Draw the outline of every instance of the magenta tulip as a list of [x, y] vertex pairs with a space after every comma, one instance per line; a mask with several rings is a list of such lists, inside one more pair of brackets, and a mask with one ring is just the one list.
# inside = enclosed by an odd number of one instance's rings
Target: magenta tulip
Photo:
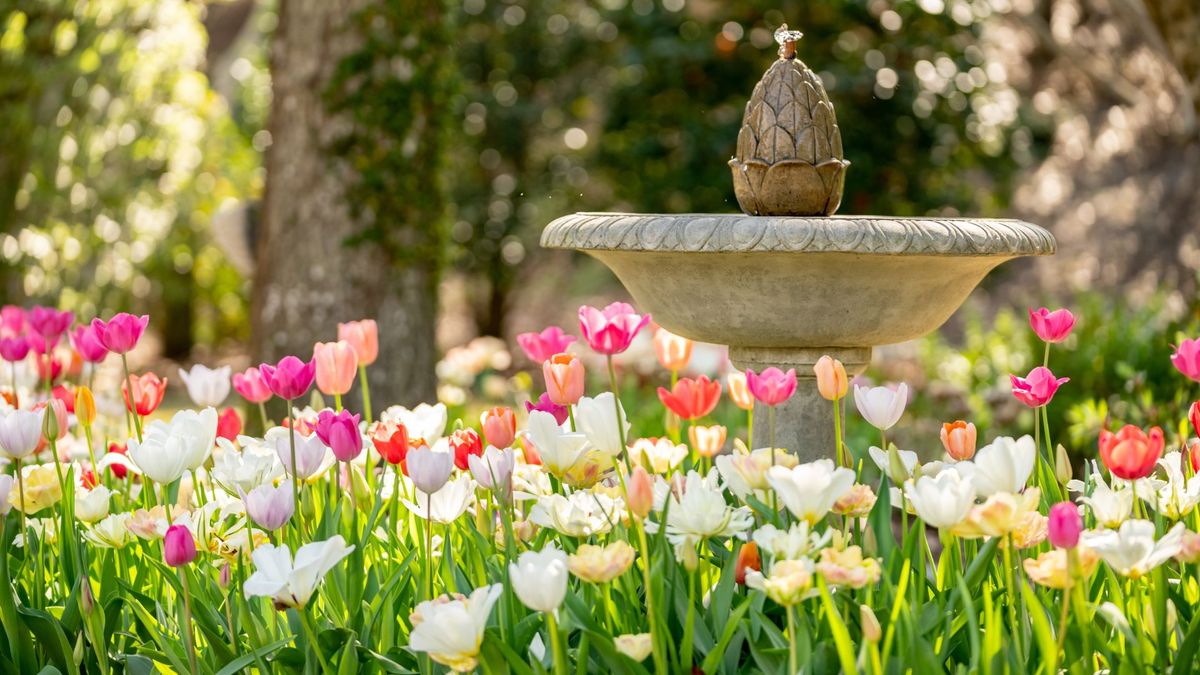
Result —
[[5, 337], [11, 337], [23, 335], [27, 327], [27, 313], [23, 308], [12, 305], [5, 305], [0, 310], [0, 336]]
[[630, 304], [619, 302], [614, 302], [601, 310], [586, 305], [580, 307], [578, 313], [582, 335], [592, 349], [598, 353], [611, 356], [626, 351], [639, 331], [650, 322], [650, 315], [639, 315]]
[[797, 387], [797, 380], [795, 369], [789, 369], [786, 373], [775, 367], [770, 367], [760, 373], [756, 373], [752, 369], [746, 371], [747, 387], [754, 398], [761, 403], [768, 406], [776, 406], [788, 400], [794, 393]]
[[336, 459], [343, 462], [349, 462], [353, 460], [361, 453], [363, 446], [363, 441], [359, 426], [360, 415], [351, 415], [346, 409], [337, 414], [327, 409], [320, 412], [315, 428], [315, 433], [322, 442], [331, 449]]
[[91, 324], [103, 346], [111, 352], [119, 354], [126, 354], [134, 348], [143, 334], [148, 324], [149, 319], [148, 315], [136, 316], [126, 313], [118, 313], [106, 322], [98, 318], [94, 319]]
[[558, 326], [549, 326], [539, 333], [535, 332], [522, 333], [516, 336], [516, 341], [530, 360], [539, 364], [549, 359], [556, 354], [566, 351], [567, 347], [576, 341], [576, 337], [568, 335]]
[[1040, 339], [1048, 343], [1058, 343], [1064, 341], [1070, 334], [1076, 322], [1075, 316], [1068, 309], [1060, 309], [1051, 311], [1044, 307], [1035, 310], [1029, 308], [1029, 319], [1031, 327]]
[[307, 393], [313, 383], [315, 376], [315, 362], [311, 360], [306, 362], [294, 356], [289, 355], [280, 360], [276, 365], [264, 364], [259, 365], [259, 371], [273, 394], [286, 400], [293, 400], [302, 396]]
[[568, 406], [556, 404], [550, 397], [548, 393], [542, 393], [536, 403], [526, 400], [525, 405], [527, 412], [531, 412], [535, 410], [546, 412], [552, 415], [560, 426], [568, 420], [569, 414]]
[[270, 399], [273, 395], [270, 387], [260, 370], [255, 367], [251, 367], [242, 373], [235, 373], [232, 377], [233, 388], [250, 403], [262, 403]]
[[1171, 357], [1172, 364], [1184, 375], [1194, 381], [1200, 382], [1200, 339], [1185, 339], [1179, 345]]
[[1051, 400], [1060, 386], [1069, 381], [1069, 378], [1056, 378], [1048, 368], [1040, 366], [1033, 369], [1024, 379], [1015, 375], [1010, 375], [1013, 396], [1032, 409], [1047, 405]]
[[167, 530], [163, 542], [164, 562], [171, 567], [177, 567], [188, 564], [195, 559], [197, 552], [193, 535], [189, 528], [184, 525], [172, 525]]
[[1073, 503], [1064, 501], [1053, 505], [1049, 511], [1047, 526], [1048, 538], [1051, 544], [1058, 548], [1071, 549], [1078, 545], [1083, 526], [1083, 522], [1077, 506]]
[[98, 363], [104, 360], [108, 353], [107, 349], [101, 341], [97, 330], [89, 324], [80, 324], [70, 334], [71, 342], [75, 349], [83, 360], [90, 363]]
[[75, 317], [71, 311], [60, 311], [51, 307], [36, 306], [27, 315], [28, 324], [32, 331], [43, 338], [51, 350], [68, 329]]
[[0, 357], [9, 362], [18, 362], [24, 360], [30, 350], [30, 343], [23, 337], [16, 336], [0, 338]]

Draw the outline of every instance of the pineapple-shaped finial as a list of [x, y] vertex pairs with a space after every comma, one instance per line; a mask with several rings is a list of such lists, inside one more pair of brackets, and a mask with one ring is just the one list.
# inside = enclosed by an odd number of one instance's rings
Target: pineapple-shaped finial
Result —
[[751, 215], [784, 215], [803, 216], [832, 215], [840, 205], [847, 161], [843, 159], [841, 139], [833, 107], [819, 77], [796, 57], [796, 42], [802, 35], [783, 24], [775, 33], [780, 55], [757, 84], [746, 107], [734, 157], [730, 160], [736, 196], [743, 211]]

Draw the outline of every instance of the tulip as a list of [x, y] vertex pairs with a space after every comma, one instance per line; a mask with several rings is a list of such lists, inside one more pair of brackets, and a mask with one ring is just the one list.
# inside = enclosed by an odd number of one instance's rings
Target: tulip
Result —
[[970, 479], [980, 497], [986, 497], [999, 493], [1017, 493], [1024, 489], [1035, 464], [1037, 453], [1032, 437], [1027, 435], [1015, 440], [1010, 437], [999, 437], [979, 451], [972, 462], [962, 462], [955, 465], [955, 469]]
[[314, 354], [315, 377], [318, 390], [325, 394], [339, 397], [347, 393], [353, 384], [358, 366], [356, 352], [349, 342], [339, 340], [335, 342], [315, 343]]
[[36, 363], [39, 380], [47, 383], [57, 381], [64, 369], [64, 365], [61, 361], [49, 354], [45, 354], [36, 359]]
[[251, 367], [242, 373], [232, 375], [232, 384], [234, 389], [249, 402], [257, 404], [267, 402], [273, 395], [269, 384], [259, 369], [255, 367]]
[[10, 498], [15, 481], [12, 475], [4, 474], [0, 474], [0, 518], [7, 516], [13, 506], [10, 502]]
[[624, 634], [616, 636], [613, 640], [613, 645], [617, 651], [635, 661], [640, 662], [644, 661], [653, 651], [653, 637], [651, 633], [642, 633], [638, 634]]
[[36, 306], [27, 315], [28, 325], [31, 331], [43, 339], [48, 351], [53, 348], [58, 341], [67, 331], [74, 318], [74, 314], [69, 311], [61, 311], [50, 307]]
[[691, 425], [688, 430], [689, 441], [700, 456], [708, 458], [714, 457], [721, 452], [727, 437], [727, 428], [721, 425], [702, 426], [698, 425]]
[[330, 448], [334, 456], [338, 461], [347, 462], [353, 461], [361, 453], [363, 446], [363, 440], [359, 428], [360, 415], [351, 415], [346, 409], [336, 414], [329, 410], [323, 410], [319, 415], [315, 430], [316, 434], [324, 444]]
[[576, 337], [565, 334], [563, 330], [557, 326], [549, 326], [539, 333], [535, 332], [522, 333], [516, 336], [516, 341], [529, 359], [535, 363], [543, 363], [555, 355], [566, 351], [569, 346], [576, 341]]
[[201, 407], [219, 407], [229, 394], [231, 369], [228, 365], [215, 369], [211, 369], [202, 364], [194, 364], [190, 371], [179, 369], [179, 375], [184, 384], [193, 403]]
[[976, 491], [968, 478], [953, 470], [945, 470], [934, 476], [922, 476], [915, 481], [909, 480], [904, 485], [904, 493], [909, 503], [924, 523], [934, 528], [945, 529], [955, 526], [965, 518], [976, 501]]
[[653, 342], [656, 356], [660, 364], [668, 371], [677, 372], [686, 367], [691, 357], [694, 344], [692, 340], [677, 335], [659, 327], [654, 333]]
[[824, 398], [830, 401], [836, 401], [846, 396], [849, 385], [848, 377], [843, 364], [838, 360], [827, 355], [821, 357], [814, 366], [819, 394]]
[[551, 414], [560, 426], [567, 421], [569, 417], [569, 410], [567, 406], [555, 403], [550, 397], [548, 393], [542, 393], [536, 403], [526, 400], [525, 405], [527, 412], [539, 411]]
[[94, 397], [89, 387], [85, 386], [80, 386], [75, 391], [73, 401], [72, 411], [81, 425], [88, 427], [93, 424], [97, 416]]
[[760, 403], [772, 407], [782, 404], [794, 394], [797, 386], [796, 374], [794, 369], [789, 369], [786, 373], [775, 367], [769, 367], [760, 374], [751, 369], [746, 371], [747, 387], [752, 396]]
[[118, 313], [106, 322], [98, 318], [94, 319], [91, 324], [101, 344], [111, 352], [124, 355], [134, 348], [143, 334], [148, 324], [149, 318], [147, 314], [139, 317], [126, 313]]
[[161, 484], [169, 484], [180, 478], [185, 471], [198, 469], [206, 461], [215, 443], [217, 422], [215, 409], [207, 408], [200, 412], [185, 410], [177, 412], [169, 422], [155, 420], [148, 425], [142, 440], [131, 439], [128, 443], [128, 455], [145, 476]]
[[620, 539], [603, 546], [584, 544], [578, 547], [575, 552], [566, 559], [569, 571], [581, 580], [596, 584], [607, 583], [625, 573], [633, 563], [635, 551], [631, 545]]
[[676, 444], [667, 438], [651, 439], [642, 438], [629, 445], [628, 450], [630, 461], [637, 465], [646, 466], [652, 473], [664, 475], [668, 474], [688, 456], [689, 450], [687, 446], [682, 444]]
[[395, 465], [403, 463], [410, 447], [407, 429], [402, 423], [391, 421], [380, 421], [373, 429], [371, 433], [371, 441], [381, 456], [387, 463]]
[[1046, 343], [1058, 343], [1064, 341], [1070, 334], [1076, 322], [1075, 316], [1068, 309], [1060, 309], [1051, 311], [1043, 307], [1036, 310], [1029, 308], [1029, 322], [1036, 335]]
[[482, 488], [493, 491], [506, 497], [511, 489], [511, 480], [513, 471], [515, 467], [515, 454], [511, 448], [500, 449], [490, 445], [481, 456], [468, 455], [468, 463], [471, 474]]
[[[317, 475], [330, 466], [332, 454], [327, 446], [315, 433], [310, 435], [295, 433], [293, 437], [290, 433], [271, 434], [269, 438], [273, 443], [276, 454], [288, 474], [298, 480], [307, 480]], [[293, 465], [292, 438], [294, 438], [295, 451]]]
[[468, 598], [458, 595], [452, 598], [444, 595], [439, 598], [419, 603], [409, 618], [413, 628], [409, 636], [409, 649], [416, 652], [427, 653], [432, 660], [447, 667], [456, 672], [472, 672], [478, 665], [478, 657], [491, 609], [505, 590], [501, 583], [475, 589]]
[[618, 457], [625, 449], [624, 439], [630, 426], [618, 401], [612, 392], [605, 392], [593, 398], [585, 397], [578, 400], [576, 419], [577, 428], [582, 432], [595, 449], [611, 457]]
[[[148, 373], [143, 375], [130, 375], [122, 383], [122, 393], [127, 407], [141, 417], [149, 416], [158, 408], [162, 401], [168, 382], [166, 378], [160, 378], [154, 373]], [[129, 395], [132, 389], [133, 395]]]
[[975, 455], [977, 438], [977, 432], [974, 424], [959, 420], [949, 423], [943, 423], [940, 434], [940, 438], [947, 455], [957, 461], [969, 460]]
[[1196, 339], [1184, 339], [1171, 356], [1171, 363], [1184, 375], [1191, 380], [1200, 382], [1200, 338]]
[[569, 406], [577, 403], [584, 393], [584, 378], [585, 374], [582, 362], [572, 354], [562, 353], [553, 356], [542, 364], [547, 393], [552, 401], [559, 405]]
[[27, 356], [30, 350], [30, 342], [23, 337], [17, 336], [0, 338], [0, 357], [6, 361], [14, 363], [24, 360]]
[[27, 327], [27, 314], [26, 310], [20, 307], [12, 305], [4, 305], [0, 310], [0, 337], [8, 337], [20, 335], [24, 333]]
[[91, 324], [81, 324], [70, 333], [71, 343], [84, 361], [92, 364], [102, 362], [109, 352], [102, 342], [98, 331]]
[[481, 414], [481, 426], [484, 436], [489, 444], [498, 448], [506, 448], [512, 446], [516, 435], [516, 419], [513, 410], [507, 407], [495, 407]]
[[47, 464], [22, 467], [18, 482], [18, 491], [9, 493], [9, 504], [28, 516], [55, 504], [62, 499], [62, 485], [59, 481], [54, 468]]
[[355, 353], [358, 365], [364, 367], [372, 364], [378, 359], [378, 327], [376, 321], [372, 319], [338, 323], [338, 341], [343, 341], [349, 343]]
[[65, 436], [67, 432], [68, 414], [66, 407], [62, 399], [53, 397], [45, 403], [42, 432], [48, 441], [53, 442]]
[[163, 540], [164, 563], [172, 567], [178, 567], [189, 564], [195, 559], [197, 552], [194, 536], [189, 528], [185, 525], [171, 525], [167, 530]]
[[268, 531], [274, 531], [280, 529], [288, 522], [294, 513], [295, 505], [293, 493], [289, 485], [273, 486], [269, 484], [261, 485], [242, 495], [247, 516], [257, 525]]
[[239, 414], [236, 409], [229, 407], [220, 413], [218, 417], [216, 437], [231, 441], [235, 440], [242, 431], [243, 424]]
[[259, 371], [274, 395], [289, 401], [299, 398], [308, 392], [314, 381], [316, 367], [314, 361], [305, 362], [294, 356], [284, 356], [276, 365], [264, 364], [259, 365]]
[[829, 585], [855, 589], [860, 589], [867, 585], [877, 582], [882, 574], [878, 560], [871, 558], [863, 558], [861, 546], [854, 545], [841, 549], [830, 547], [821, 550], [821, 561], [817, 563], [816, 569]]
[[857, 483], [833, 505], [832, 511], [836, 514], [852, 518], [864, 518], [869, 515], [877, 500], [877, 496], [874, 491], [869, 485]]
[[837, 501], [851, 489], [855, 480], [855, 471], [842, 467], [836, 468], [832, 460], [822, 459], [789, 469], [781, 466], [774, 466], [767, 473], [768, 482], [794, 516], [813, 525], [826, 515]]
[[701, 375], [695, 379], [685, 378], [679, 379], [671, 390], [659, 386], [657, 391], [659, 399], [669, 410], [685, 420], [693, 420], [706, 416], [714, 410], [718, 402], [721, 391], [720, 383]]
[[1091, 531], [1081, 539], [1081, 543], [1096, 552], [1117, 573], [1136, 580], [1173, 557], [1182, 550], [1182, 540], [1185, 529], [1184, 523], [1178, 523], [1156, 542], [1154, 523], [1146, 520], [1128, 520], [1115, 529]]
[[1056, 378], [1048, 368], [1038, 366], [1033, 369], [1026, 378], [1022, 378], [1015, 375], [1010, 375], [1013, 396], [1026, 405], [1032, 408], [1037, 408], [1047, 405], [1051, 400], [1060, 386], [1069, 381], [1069, 378]]
[[455, 431], [449, 438], [449, 444], [453, 454], [455, 466], [461, 470], [467, 470], [469, 466], [468, 457], [483, 455], [483, 442], [479, 434], [469, 427]]
[[675, 489], [668, 496], [670, 503], [665, 505], [667, 515], [666, 534], [668, 541], [677, 547], [676, 554], [688, 551], [695, 552], [694, 545], [703, 540], [715, 537], [743, 536], [754, 525], [754, 517], [748, 506], [731, 507], [726, 501], [726, 496], [719, 483], [719, 478], [714, 472], [707, 476], [703, 476], [695, 471], [689, 471], [686, 477], [674, 485]]
[[592, 349], [598, 353], [608, 356], [622, 353], [626, 351], [639, 331], [650, 322], [650, 315], [639, 315], [631, 305], [621, 302], [613, 302], [602, 310], [589, 306], [581, 306], [578, 313], [582, 335]]
[[740, 371], [732, 371], [727, 376], [727, 384], [729, 396], [736, 406], [744, 410], [749, 411], [753, 409], [754, 401], [754, 397], [750, 392], [747, 379], [746, 374]]
[[1146, 477], [1153, 473], [1164, 448], [1164, 439], [1162, 430], [1158, 426], [1151, 428], [1149, 435], [1141, 429], [1132, 425], [1125, 425], [1115, 435], [1107, 430], [1102, 430], [1099, 437], [1099, 448], [1102, 461], [1116, 477], [1128, 480], [1135, 480]]
[[776, 603], [789, 608], [807, 598], [813, 584], [812, 563], [808, 558], [802, 560], [783, 560], [772, 565], [769, 576], [764, 576], [759, 572], [751, 571], [746, 574], [745, 581], [747, 586], [763, 592]]
[[746, 542], [741, 545], [739, 549], [735, 565], [735, 582], [739, 585], [745, 585], [745, 578], [748, 571], [760, 572], [762, 568], [761, 559], [757, 545], [753, 542]]
[[9, 459], [20, 460], [34, 452], [40, 443], [42, 432], [43, 415], [35, 411], [15, 409], [0, 413], [0, 449]]
[[533, 610], [549, 613], [555, 612], [563, 602], [567, 590], [568, 572], [567, 555], [552, 543], [540, 551], [524, 551], [518, 558], [516, 562], [509, 565], [509, 575], [513, 590], [522, 603]]
[[246, 581], [243, 587], [245, 597], [270, 597], [276, 609], [281, 611], [290, 608], [302, 610], [308, 603], [326, 574], [336, 565], [355, 550], [355, 546], [347, 547], [342, 535], [336, 535], [330, 539], [307, 544], [298, 548], [294, 562], [288, 545], [261, 544], [251, 553], [256, 570]]
[[1188, 413], [1188, 417], [1196, 434], [1200, 437], [1200, 401], [1196, 401], [1191, 404]]
[[650, 512], [654, 502], [653, 484], [650, 476], [641, 465], [635, 467], [626, 484], [626, 505], [630, 513], [640, 520], [644, 520]]
[[870, 388], [856, 385], [854, 389], [855, 403], [860, 413], [866, 421], [881, 431], [885, 431], [895, 425], [904, 411], [907, 404], [908, 394], [907, 384], [902, 383], [894, 390], [883, 386]]
[[432, 450], [425, 446], [411, 450], [407, 455], [405, 462], [409, 476], [416, 488], [427, 494], [435, 493], [445, 484], [454, 468], [454, 458], [451, 453]]
[[1078, 545], [1083, 526], [1083, 522], [1076, 505], [1069, 502], [1060, 502], [1050, 507], [1047, 526], [1048, 532], [1048, 539], [1053, 546], [1064, 549], [1072, 549]]
[[85, 523], [95, 523], [109, 516], [111, 491], [104, 486], [96, 486], [87, 490], [77, 490], [75, 498], [75, 517]]

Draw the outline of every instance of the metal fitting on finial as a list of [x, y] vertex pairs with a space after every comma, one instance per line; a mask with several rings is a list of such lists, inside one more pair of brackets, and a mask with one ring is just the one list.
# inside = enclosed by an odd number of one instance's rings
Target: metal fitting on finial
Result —
[[774, 33], [774, 39], [780, 46], [778, 51], [780, 58], [787, 59], [791, 59], [795, 57], [795, 43], [803, 37], [803, 32], [796, 30], [789, 30], [787, 24], [783, 23]]

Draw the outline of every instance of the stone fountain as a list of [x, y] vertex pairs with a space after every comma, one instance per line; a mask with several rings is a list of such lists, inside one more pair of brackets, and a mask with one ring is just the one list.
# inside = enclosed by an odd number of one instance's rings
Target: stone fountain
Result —
[[[833, 215], [840, 203], [846, 168], [834, 109], [818, 76], [796, 57], [797, 32], [783, 27], [776, 34], [781, 57], [767, 70], [748, 102], [731, 166], [736, 196], [744, 214], [676, 214], [579, 213], [559, 218], [544, 228], [541, 246], [584, 251], [609, 266], [640, 306], [666, 329], [695, 340], [728, 345], [733, 364], [741, 369], [794, 368], [799, 378], [798, 392], [777, 411], [776, 445], [796, 452], [802, 461], [834, 455], [833, 407], [818, 394], [812, 366], [825, 353], [842, 361], [851, 377], [868, 367], [874, 346], [911, 340], [936, 330], [951, 316], [988, 272], [1009, 259], [1055, 253], [1055, 240], [1044, 228], [1017, 220]], [[754, 447], [768, 446], [766, 423], [755, 425]], [[766, 420], [765, 410], [756, 410], [756, 418]]]

